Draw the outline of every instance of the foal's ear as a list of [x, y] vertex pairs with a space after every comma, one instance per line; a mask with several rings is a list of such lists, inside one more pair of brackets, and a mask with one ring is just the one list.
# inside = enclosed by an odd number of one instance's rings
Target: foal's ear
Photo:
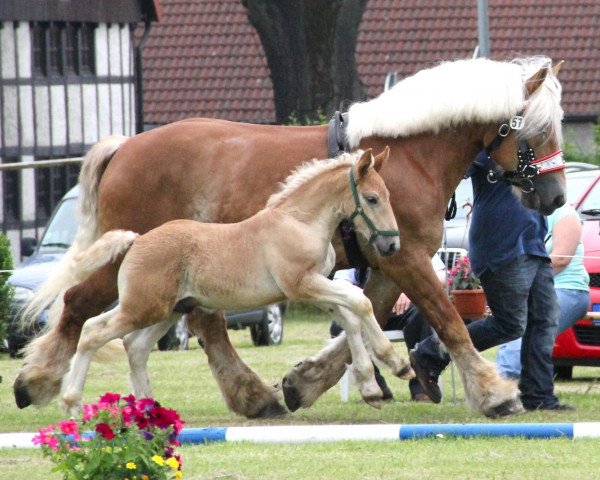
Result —
[[379, 172], [388, 159], [389, 158], [390, 148], [389, 146], [386, 146], [384, 150], [379, 154], [374, 157], [374, 169]]
[[359, 182], [363, 176], [367, 173], [368, 169], [373, 165], [375, 160], [372, 153], [372, 149], [370, 148], [364, 151], [356, 165], [356, 182]]
[[549, 67], [545, 66], [547, 67], [543, 67], [534, 74], [528, 79], [525, 81], [525, 85], [528, 95], [529, 96], [533, 94], [543, 83], [545, 80], [549, 70]]

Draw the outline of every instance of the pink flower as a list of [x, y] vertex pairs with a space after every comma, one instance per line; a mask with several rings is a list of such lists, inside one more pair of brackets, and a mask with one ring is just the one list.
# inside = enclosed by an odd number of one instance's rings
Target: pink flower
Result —
[[73, 440], [78, 441], [80, 437], [78, 432], [79, 426], [77, 422], [73, 420], [68, 421], [60, 422], [59, 425], [61, 432], [66, 435], [73, 435]]
[[83, 421], [88, 421], [95, 417], [99, 411], [98, 406], [97, 404], [84, 404], [83, 407], [84, 413], [83, 417]]
[[45, 445], [54, 450], [59, 450], [59, 444], [58, 440], [54, 434], [55, 426], [53, 425], [48, 426], [48, 427], [40, 429], [37, 434], [33, 437], [32, 442], [35, 445]]

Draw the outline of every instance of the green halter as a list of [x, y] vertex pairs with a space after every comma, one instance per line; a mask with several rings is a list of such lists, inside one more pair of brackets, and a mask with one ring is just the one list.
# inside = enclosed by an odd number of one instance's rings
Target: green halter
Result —
[[356, 216], [361, 216], [367, 225], [371, 233], [368, 244], [371, 245], [378, 236], [399, 236], [399, 230], [378, 230], [372, 221], [364, 211], [361, 206], [352, 166], [349, 171], [349, 181], [355, 205], [355, 209], [348, 219], [348, 221], [352, 222]]

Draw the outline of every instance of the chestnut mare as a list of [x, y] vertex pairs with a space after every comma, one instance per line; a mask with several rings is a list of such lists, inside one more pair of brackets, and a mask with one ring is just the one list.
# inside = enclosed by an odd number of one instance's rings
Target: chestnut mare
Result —
[[[505, 179], [519, 186], [512, 189], [524, 205], [548, 215], [565, 202], [566, 182], [560, 154], [562, 109], [560, 105], [561, 87], [549, 58], [533, 57], [507, 62], [478, 59], [451, 61], [416, 73], [370, 101], [355, 104], [349, 109], [346, 135], [350, 148], [381, 150], [389, 144], [390, 156], [381, 173], [390, 192], [390, 200], [403, 238], [400, 252], [392, 257], [378, 257], [373, 247], [359, 238], [360, 250], [374, 268], [364, 292], [372, 303], [378, 322], [383, 323], [400, 292], [406, 293], [426, 316], [446, 347], [461, 375], [467, 399], [473, 409], [489, 416], [522, 409], [515, 384], [501, 380], [494, 367], [475, 350], [463, 322], [438, 281], [429, 260], [441, 244], [444, 214], [450, 197], [477, 153], [485, 149], [505, 172]], [[88, 154], [81, 169], [81, 226], [75, 242], [54, 277], [38, 290], [27, 311], [32, 319], [56, 299], [49, 313], [50, 330], [27, 346], [25, 361], [13, 388], [18, 407], [46, 403], [58, 393], [86, 319], [98, 315], [116, 300], [119, 258], [80, 283], [68, 272], [71, 260], [108, 230], [123, 229], [143, 233], [178, 217], [218, 223], [239, 222], [260, 210], [277, 185], [297, 165], [312, 158], [327, 158], [327, 126], [294, 127], [243, 124], [211, 119], [188, 119], [128, 138], [112, 138], [98, 143]], [[277, 398], [239, 358], [229, 341], [222, 311], [219, 323], [196, 308], [187, 315], [188, 327], [205, 343], [208, 360], [225, 398], [230, 399], [238, 388], [253, 393], [252, 409], [241, 413], [250, 416], [277, 403]], [[328, 344], [317, 356], [298, 362], [283, 379], [285, 402], [290, 410], [311, 405], [342, 377], [350, 358], [345, 339]], [[339, 234], [333, 238], [337, 269], [349, 266]], [[533, 150], [517, 155], [525, 144]]]
[[[132, 231], [112, 230], [75, 258], [73, 274], [82, 280], [124, 253], [118, 276], [119, 304], [111, 310], [88, 320], [84, 325], [70, 372], [64, 380], [63, 407], [74, 415], [80, 410], [83, 387], [92, 355], [110, 340], [123, 337], [131, 368], [131, 378], [135, 395], [139, 398], [152, 397], [146, 366], [151, 349], [183, 312], [189, 312], [196, 308], [212, 311], [225, 308], [244, 309], [282, 301], [286, 298], [314, 303], [333, 313], [343, 326], [352, 355], [352, 367], [364, 400], [378, 407], [382, 394], [375, 380], [373, 365], [361, 336], [380, 362], [386, 365], [398, 376], [411, 378], [412, 370], [409, 363], [398, 356], [376, 321], [370, 302], [360, 289], [346, 282], [335, 282], [327, 278], [335, 264], [335, 253], [330, 241], [342, 219], [352, 218], [357, 231], [373, 244], [381, 256], [395, 255], [400, 245], [396, 221], [389, 200], [389, 194], [378, 172], [390, 153], [388, 148], [375, 159], [370, 150], [363, 153], [347, 153], [328, 161], [313, 161], [298, 168], [286, 181], [281, 190], [270, 198], [265, 209], [246, 220], [233, 224], [202, 223], [191, 220], [173, 220], [140, 236]], [[229, 405], [235, 412], [265, 416], [266, 412], [242, 409], [246, 395], [242, 395], [241, 402], [234, 399]]]

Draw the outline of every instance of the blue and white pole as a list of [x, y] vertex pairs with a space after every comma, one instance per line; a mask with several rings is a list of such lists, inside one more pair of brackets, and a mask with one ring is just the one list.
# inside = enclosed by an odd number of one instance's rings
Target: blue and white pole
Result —
[[[591, 422], [587, 423], [560, 423], [538, 424], [517, 423], [513, 424], [414, 424], [337, 425], [268, 426], [208, 428], [184, 428], [178, 437], [181, 444], [201, 444], [226, 441], [231, 442], [244, 441], [262, 443], [293, 443], [351, 441], [393, 441], [435, 437], [439, 438], [450, 437], [517, 437], [535, 439], [566, 438], [576, 439], [583, 438], [600, 437], [600, 422]], [[31, 441], [35, 433], [2, 433], [0, 437], [0, 448], [35, 448]]]

